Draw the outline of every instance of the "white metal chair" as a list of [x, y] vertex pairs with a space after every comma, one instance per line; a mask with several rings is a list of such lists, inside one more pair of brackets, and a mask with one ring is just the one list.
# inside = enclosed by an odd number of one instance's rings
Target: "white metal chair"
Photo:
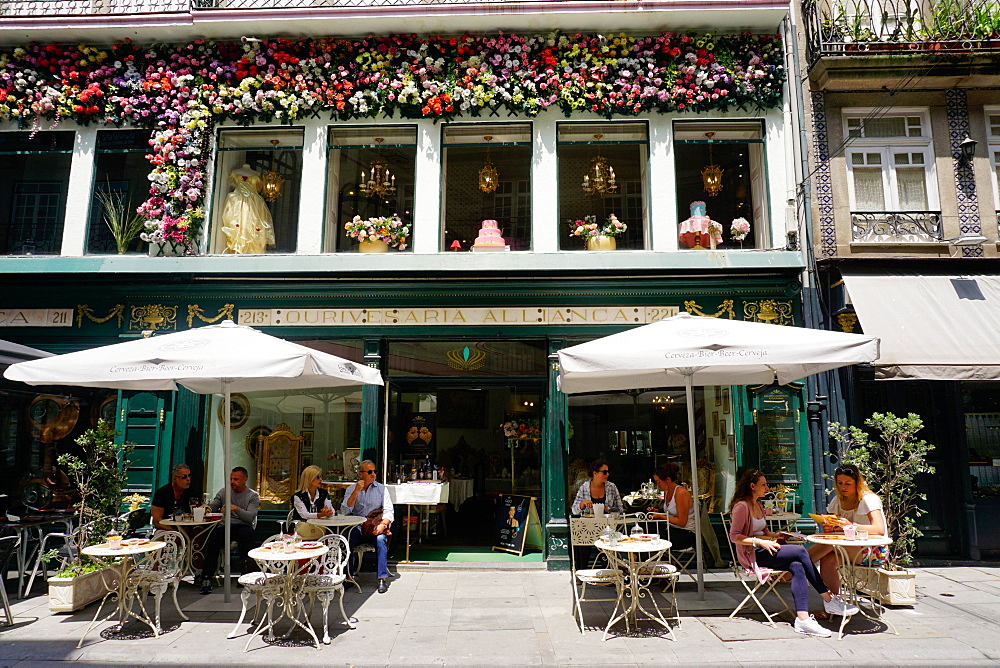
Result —
[[[278, 576], [274, 573], [265, 573], [261, 571], [256, 571], [241, 575], [237, 582], [242, 586], [241, 597], [242, 607], [240, 616], [232, 631], [228, 634], [228, 638], [233, 638], [239, 635], [239, 628], [242, 623], [249, 608], [248, 604], [252, 595], [255, 597], [254, 614], [249, 624], [252, 629], [260, 609], [260, 605], [266, 581]], [[279, 541], [286, 537], [282, 532], [268, 538], [265, 543]], [[270, 604], [267, 611], [270, 618], [271, 610]]]
[[128, 583], [130, 588], [134, 587], [141, 605], [147, 594], [153, 594], [155, 603], [155, 626], [161, 633], [161, 601], [164, 594], [172, 584], [173, 590], [173, 602], [180, 617], [185, 620], [189, 619], [180, 608], [177, 598], [178, 587], [184, 574], [184, 554], [188, 547], [186, 537], [180, 531], [160, 530], [153, 534], [152, 540], [165, 542], [165, 547], [153, 553], [132, 571], [133, 582]]
[[[670, 557], [668, 552], [668, 562], [659, 561], [654, 563], [642, 564], [638, 570], [640, 576], [653, 580], [658, 580], [664, 582], [662, 591], [665, 595], [669, 591], [670, 603], [673, 614], [669, 619], [675, 619], [680, 626], [680, 617], [675, 588], [680, 576], [680, 572], [674, 564], [669, 562]], [[643, 529], [643, 533], [660, 535], [669, 540], [669, 522], [665, 520], [650, 519], [646, 513], [638, 513], [634, 520]], [[633, 520], [630, 519], [626, 524], [626, 528], [633, 526]]]
[[[624, 585], [624, 574], [619, 568], [578, 568], [574, 561], [572, 570], [574, 602], [574, 611], [580, 626], [581, 634], [586, 634], [582, 611], [581, 603], [588, 602], [613, 601], [617, 603], [621, 600], [622, 589]], [[574, 518], [570, 519], [570, 539], [571, 547], [591, 546], [609, 525], [617, 530], [616, 521], [609, 518]], [[589, 598], [586, 594], [588, 585], [595, 586], [615, 586], [615, 598]]]
[[6, 591], [5, 583], [7, 572], [7, 565], [9, 560], [15, 553], [19, 545], [20, 537], [16, 535], [11, 535], [0, 538], [0, 602], [2, 602], [8, 625], [13, 626], [14, 622], [10, 605]]
[[[762, 580], [752, 573], [748, 574], [745, 568], [738, 561], [735, 544], [729, 539], [731, 523], [730, 517], [726, 514], [722, 514], [722, 520], [732, 559], [732, 567], [734, 575], [748, 593], [729, 616], [731, 618], [738, 614], [749, 601], [753, 601], [772, 627], [776, 626], [773, 618], [786, 612], [791, 612], [791, 608], [775, 587], [787, 572], [782, 570], [770, 571], [766, 577]], [[776, 595], [784, 607], [780, 610], [772, 613], [767, 611], [761, 600], [772, 592]]]
[[315, 560], [309, 572], [303, 575], [303, 594], [309, 597], [309, 607], [310, 613], [317, 598], [323, 607], [324, 644], [330, 644], [329, 625], [328, 621], [330, 605], [335, 595], [337, 596], [342, 616], [348, 628], [354, 628], [343, 607], [345, 572], [350, 555], [349, 543], [341, 534], [327, 534], [319, 540], [330, 549], [322, 558]]

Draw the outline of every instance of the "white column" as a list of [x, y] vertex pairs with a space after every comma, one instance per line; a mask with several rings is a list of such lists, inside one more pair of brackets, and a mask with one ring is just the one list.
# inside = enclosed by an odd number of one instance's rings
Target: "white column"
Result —
[[314, 121], [305, 124], [303, 140], [302, 171], [300, 183], [298, 228], [296, 247], [296, 254], [321, 254], [323, 245], [325, 216], [324, 198], [326, 193], [327, 159], [326, 140], [326, 124]]
[[532, 238], [531, 247], [533, 252], [558, 252], [560, 227], [558, 193], [558, 171], [556, 123], [556, 114], [541, 114], [534, 122], [531, 183], [532, 193]]
[[441, 203], [442, 180], [443, 176], [441, 166], [442, 154], [440, 142], [440, 126], [428, 121], [422, 121], [417, 123], [417, 141], [415, 163], [414, 207], [413, 228], [413, 252], [419, 254], [431, 254], [441, 252], [442, 236]]
[[87, 127], [79, 127], [76, 132], [66, 197], [66, 204], [61, 249], [61, 256], [82, 256], [86, 253], [88, 230], [88, 221], [91, 209], [90, 203], [95, 175], [95, 160], [97, 128]]
[[648, 237], [652, 251], [674, 251], [678, 250], [677, 233], [676, 173], [673, 148], [672, 117], [668, 115], [650, 115], [649, 121], [649, 205], [647, 209], [649, 213], [648, 225], [650, 232]]

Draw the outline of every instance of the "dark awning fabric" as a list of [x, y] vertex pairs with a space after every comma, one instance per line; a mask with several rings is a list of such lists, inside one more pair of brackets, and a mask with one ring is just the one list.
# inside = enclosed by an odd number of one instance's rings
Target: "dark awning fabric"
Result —
[[5, 366], [29, 360], [52, 356], [53, 354], [48, 352], [0, 339], [0, 366]]
[[875, 362], [877, 378], [888, 380], [922, 379], [959, 381], [1000, 379], [1000, 276], [985, 274], [947, 275], [900, 272], [865, 273], [844, 271], [843, 279], [864, 333], [881, 338], [880, 358]]

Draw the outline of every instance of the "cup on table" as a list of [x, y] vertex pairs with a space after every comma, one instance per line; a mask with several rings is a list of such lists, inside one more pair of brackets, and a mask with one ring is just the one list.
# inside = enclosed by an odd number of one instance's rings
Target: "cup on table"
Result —
[[116, 537], [112, 537], [108, 539], [108, 544], [109, 548], [114, 550], [121, 549], [122, 545], [122, 539], [120, 535]]
[[284, 553], [289, 554], [294, 553], [295, 549], [295, 542], [292, 540], [285, 540], [283, 548]]
[[605, 514], [605, 504], [601, 503], [594, 503], [593, 506], [594, 518], [603, 518]]
[[869, 530], [865, 528], [857, 528], [856, 530], [857, 540], [869, 540]]
[[173, 521], [178, 522], [182, 521], [183, 519], [183, 513], [179, 512], [175, 512], [172, 516]]
[[847, 540], [855, 540], [856, 536], [857, 528], [855, 524], [848, 524], [844, 526], [844, 535]]
[[192, 513], [193, 517], [193, 521], [198, 522], [204, 521], [206, 510], [205, 506], [200, 506], [193, 509]]

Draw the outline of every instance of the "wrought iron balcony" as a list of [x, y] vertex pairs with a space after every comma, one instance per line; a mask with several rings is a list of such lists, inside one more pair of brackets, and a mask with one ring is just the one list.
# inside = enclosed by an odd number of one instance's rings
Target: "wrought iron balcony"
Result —
[[932, 211], [910, 211], [906, 212], [851, 212], [852, 240], [856, 242], [931, 242], [943, 240], [941, 225], [941, 213]]
[[810, 63], [824, 56], [853, 55], [871, 55], [884, 52], [937, 53], [943, 50], [961, 52], [1000, 51], [1000, 4], [995, 0], [803, 0], [802, 6]]
[[0, 0], [0, 17], [43, 17], [66, 16], [113, 16], [189, 12], [192, 0], [19, 0]]

